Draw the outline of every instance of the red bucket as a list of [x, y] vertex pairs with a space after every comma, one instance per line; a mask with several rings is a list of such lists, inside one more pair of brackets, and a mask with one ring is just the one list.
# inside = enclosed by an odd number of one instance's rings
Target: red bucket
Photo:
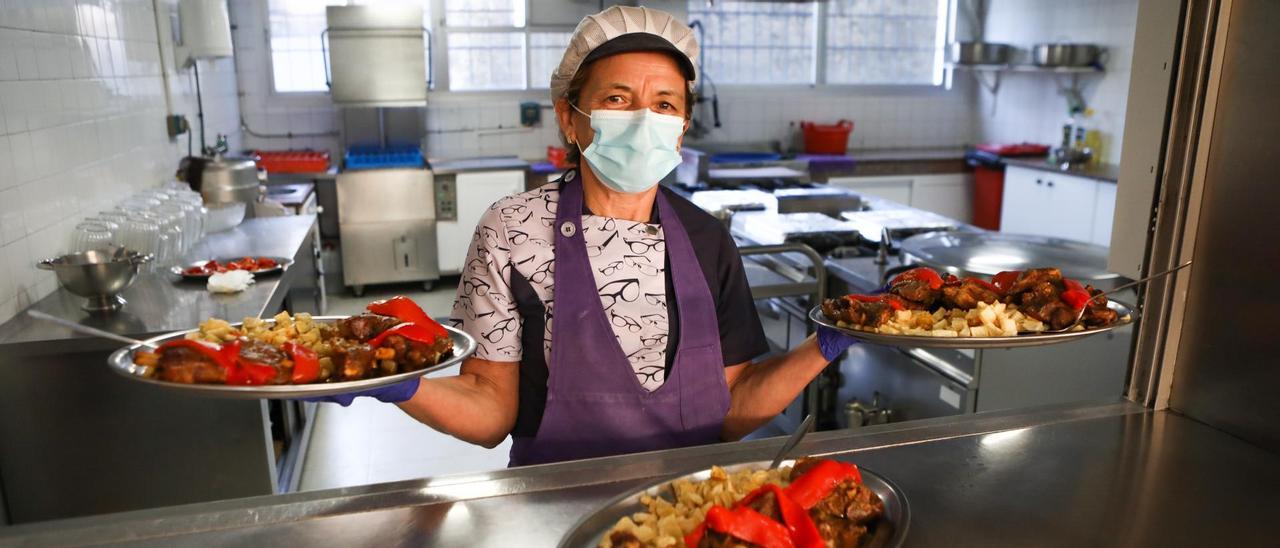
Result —
[[567, 150], [564, 148], [556, 146], [547, 146], [547, 160], [553, 164], [556, 169], [565, 169], [569, 167], [567, 163]]
[[806, 121], [801, 122], [806, 153], [813, 154], [846, 154], [848, 139], [854, 127], [854, 122], [842, 119], [833, 125], [824, 125]]

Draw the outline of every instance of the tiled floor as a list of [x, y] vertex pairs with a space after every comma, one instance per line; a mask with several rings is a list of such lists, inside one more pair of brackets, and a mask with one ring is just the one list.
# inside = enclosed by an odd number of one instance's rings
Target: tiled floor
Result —
[[[505, 467], [510, 444], [509, 440], [494, 449], [485, 449], [437, 432], [407, 416], [395, 406], [369, 398], [359, 398], [349, 408], [327, 403], [320, 405], [301, 479], [301, 490], [314, 490], [394, 481], [457, 473], [486, 471]], [[360, 313], [370, 301], [401, 294], [411, 297], [431, 315], [437, 317], [447, 316], [452, 306], [457, 280], [448, 278], [439, 283], [434, 291], [425, 294], [417, 284], [370, 286], [360, 299], [347, 294], [330, 295], [328, 314], [341, 315]], [[458, 374], [455, 368], [430, 375], [437, 376]]]

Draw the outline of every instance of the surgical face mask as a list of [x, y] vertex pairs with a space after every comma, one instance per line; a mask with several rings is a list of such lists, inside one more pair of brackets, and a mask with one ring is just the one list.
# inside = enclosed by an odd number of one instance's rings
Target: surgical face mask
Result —
[[685, 119], [675, 116], [658, 114], [646, 108], [632, 111], [610, 110], [594, 110], [589, 115], [573, 106], [580, 113], [589, 117], [594, 134], [593, 142], [584, 150], [578, 145], [583, 156], [599, 179], [612, 190], [625, 193], [638, 193], [650, 189], [682, 162], [677, 148]]

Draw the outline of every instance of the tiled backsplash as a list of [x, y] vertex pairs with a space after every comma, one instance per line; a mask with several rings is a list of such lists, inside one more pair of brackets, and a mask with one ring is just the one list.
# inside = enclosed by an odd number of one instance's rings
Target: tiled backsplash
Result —
[[[165, 131], [166, 97], [162, 62], [170, 68], [168, 83], [173, 112], [184, 114], [196, 126], [195, 92], [190, 70], [175, 72], [167, 13], [160, 21], [163, 31], [159, 33], [152, 0], [0, 0], [0, 322], [56, 289], [54, 276], [34, 268], [35, 261], [65, 252], [73, 225], [82, 217], [109, 207], [131, 191], [171, 180], [179, 159], [186, 154], [186, 136], [170, 141]], [[230, 133], [233, 147], [238, 147], [238, 108], [232, 61], [220, 60], [200, 64], [207, 135]], [[159, 0], [160, 9], [174, 11], [176, 0]]]
[[[1100, 130], [1104, 137], [1101, 160], [1108, 163], [1119, 163], [1137, 15], [1137, 0], [1083, 0], [1067, 2], [1056, 0], [989, 0], [985, 28], [986, 41], [1009, 43], [1026, 50], [1037, 42], [1076, 42], [1100, 44], [1107, 50], [1104, 59], [1105, 73], [1079, 75], [1085, 101], [1094, 113], [1083, 121], [1088, 128]], [[983, 141], [1006, 142], [1032, 141], [1056, 145], [1061, 141], [1061, 129], [1067, 118], [1067, 104], [1058, 87], [1070, 82], [1070, 76], [1038, 73], [1006, 73], [1001, 80], [997, 96], [983, 90], [978, 91], [980, 110], [977, 116]]]

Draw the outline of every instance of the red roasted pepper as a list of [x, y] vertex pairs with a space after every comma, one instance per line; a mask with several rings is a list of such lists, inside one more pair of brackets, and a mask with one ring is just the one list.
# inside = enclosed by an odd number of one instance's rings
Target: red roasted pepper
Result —
[[794, 545], [799, 548], [824, 548], [825, 544], [815, 524], [807, 511], [791, 498], [782, 488], [775, 484], [765, 484], [749, 494], [736, 504], [735, 508], [748, 505], [764, 494], [770, 492], [774, 493], [776, 502], [780, 511], [783, 523], [787, 528]]
[[925, 267], [918, 267], [902, 273], [891, 280], [890, 287], [899, 283], [906, 281], [921, 281], [927, 283], [933, 289], [939, 289], [943, 284], [943, 280], [939, 274], [931, 268]]
[[705, 524], [707, 528], [729, 535], [740, 540], [767, 548], [795, 548], [787, 527], [745, 506], [738, 506], [731, 510], [715, 505], [707, 513]]
[[[442, 329], [436, 330], [418, 323], [402, 323], [384, 331], [367, 342], [373, 348], [378, 348], [386, 338], [391, 335], [399, 335], [407, 339], [430, 345], [434, 343], [440, 336], [447, 336], [446, 332]], [[439, 327], [437, 323], [435, 327]]]
[[291, 382], [295, 384], [304, 384], [311, 383], [319, 378], [320, 368], [317, 354], [311, 349], [292, 341], [284, 342], [283, 348], [290, 356], [293, 362]]
[[998, 290], [1002, 294], [1007, 292], [1022, 275], [1022, 271], [1002, 271], [992, 277], [992, 283]]
[[1060, 295], [1061, 300], [1069, 306], [1075, 311], [1079, 312], [1087, 305], [1091, 298], [1087, 290], [1078, 282], [1074, 280], [1063, 278], [1064, 291]]
[[805, 509], [811, 508], [827, 497], [835, 487], [846, 480], [851, 479], [858, 483], [862, 482], [861, 476], [856, 465], [832, 460], [823, 460], [791, 483], [785, 490], [791, 499]]
[[1073, 290], [1077, 290], [1084, 291], [1084, 286], [1077, 281], [1070, 279], [1064, 278], [1063, 283], [1065, 290], [1069, 291]]
[[849, 294], [847, 298], [862, 302], [879, 302], [887, 304], [895, 310], [903, 310], [905, 306], [899, 297], [890, 294], [872, 295]]
[[990, 282], [974, 277], [966, 277], [963, 281], [969, 281], [977, 284], [989, 290], [998, 294], [1002, 294], [1003, 292], [998, 286]]
[[261, 385], [270, 383], [278, 375], [275, 367], [247, 360], [240, 355], [242, 343], [237, 339], [222, 345], [221, 350], [224, 357], [223, 366], [227, 372], [226, 384], [233, 385]]
[[417, 323], [435, 323], [413, 300], [403, 296], [396, 296], [391, 298], [370, 303], [366, 308], [373, 313], [397, 318], [404, 322]]

